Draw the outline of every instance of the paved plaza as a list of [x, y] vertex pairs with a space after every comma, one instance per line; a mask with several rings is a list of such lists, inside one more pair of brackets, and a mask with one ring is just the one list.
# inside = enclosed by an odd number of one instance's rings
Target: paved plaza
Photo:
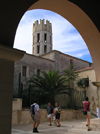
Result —
[[[72, 129], [74, 126], [75, 125], [80, 125], [82, 121], [83, 122], [86, 120], [84, 119], [82, 120], [77, 120], [65, 121], [61, 122], [61, 127], [57, 127], [53, 125], [51, 126], [50, 127], [48, 122], [40, 123], [38, 130], [39, 130], [40, 134], [71, 134], [73, 133], [69, 133], [68, 130], [68, 129]], [[12, 134], [32, 134], [33, 133], [32, 130], [32, 124], [28, 124], [24, 125], [16, 125], [12, 126]]]

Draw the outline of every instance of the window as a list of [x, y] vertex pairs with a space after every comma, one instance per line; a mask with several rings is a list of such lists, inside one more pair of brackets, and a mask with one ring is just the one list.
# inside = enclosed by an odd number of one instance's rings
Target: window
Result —
[[47, 51], [47, 47], [48, 46], [44, 45], [44, 53], [48, 52]]
[[91, 65], [93, 64], [89, 63], [89, 67], [93, 66]]
[[41, 76], [40, 75], [40, 69], [37, 69], [37, 75]]
[[33, 46], [33, 50], [32, 54], [34, 55], [34, 48]]
[[52, 44], [52, 39], [50, 34], [50, 44]]
[[37, 42], [40, 42], [40, 33], [37, 33]]
[[33, 46], [34, 44], [34, 35], [33, 37]]
[[38, 54], [40, 50], [40, 46], [37, 46], [37, 52]]
[[26, 77], [27, 66], [26, 68], [26, 66], [22, 66], [22, 76], [25, 77]]
[[44, 42], [47, 42], [47, 33], [44, 33]]
[[73, 61], [74, 60], [70, 59], [70, 65], [73, 65]]

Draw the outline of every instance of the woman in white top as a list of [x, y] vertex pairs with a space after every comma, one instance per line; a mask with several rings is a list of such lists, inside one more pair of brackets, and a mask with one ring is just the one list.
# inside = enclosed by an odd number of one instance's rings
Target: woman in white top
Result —
[[99, 106], [97, 104], [97, 116], [99, 119]]

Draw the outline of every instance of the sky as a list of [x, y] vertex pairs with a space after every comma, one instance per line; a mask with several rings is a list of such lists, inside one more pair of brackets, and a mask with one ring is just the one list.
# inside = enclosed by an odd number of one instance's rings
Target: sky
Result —
[[92, 62], [92, 59], [88, 49], [83, 39], [75, 27], [68, 21], [64, 18], [58, 14], [54, 12], [48, 10], [36, 9], [34, 10], [28, 11], [23, 15], [22, 19], [21, 19], [17, 29], [14, 44], [14, 48], [15, 48], [26, 51], [27, 53], [32, 54], [32, 33], [33, 23], [37, 20], [43, 19], [48, 20], [52, 23], [53, 43], [53, 50], [57, 50], [63, 52], [63, 53], [71, 55], [76, 57], [87, 61]]

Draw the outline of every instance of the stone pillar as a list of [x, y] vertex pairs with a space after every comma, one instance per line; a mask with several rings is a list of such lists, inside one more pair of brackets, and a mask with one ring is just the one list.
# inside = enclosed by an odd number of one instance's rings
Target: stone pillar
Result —
[[20, 51], [16, 49], [5, 47], [2, 45], [0, 45], [0, 134], [11, 134], [11, 130], [12, 118], [12, 105], [13, 89], [13, 84], [14, 68], [14, 61], [16, 61], [22, 58], [23, 57], [25, 52], [24, 51]]
[[99, 120], [100, 118], [100, 81], [95, 81], [97, 82], [92, 82], [93, 85], [98, 87], [97, 88], [98, 99], [99, 111]]

